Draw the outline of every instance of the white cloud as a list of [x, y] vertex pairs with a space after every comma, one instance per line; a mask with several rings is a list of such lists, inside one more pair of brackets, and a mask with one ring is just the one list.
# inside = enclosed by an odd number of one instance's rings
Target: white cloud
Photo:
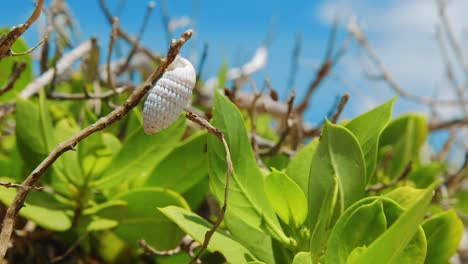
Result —
[[[352, 1], [331, 1], [324, 4], [318, 9], [318, 18], [323, 24], [331, 25], [337, 15], [344, 22], [351, 16], [356, 16], [370, 42], [377, 52], [391, 74], [401, 86], [412, 93], [432, 97], [434, 89], [442, 88], [439, 96], [447, 98], [454, 98], [453, 91], [445, 80], [445, 68], [435, 36], [435, 26], [440, 23], [438, 15], [437, 1], [417, 0], [405, 0], [385, 2], [365, 0], [354, 0]], [[375, 96], [381, 101], [392, 96], [392, 91], [373, 81], [365, 81], [363, 77], [364, 72], [372, 69], [359, 49], [353, 48], [340, 64], [337, 74], [344, 76], [346, 81], [353, 82], [364, 90], [368, 94]], [[468, 18], [465, 13], [468, 8], [468, 1], [450, 1], [448, 9], [448, 17], [457, 38], [463, 39], [462, 34], [468, 23]], [[439, 110], [447, 119], [460, 113], [452, 107], [445, 107]], [[410, 110], [427, 110], [421, 106], [414, 105]], [[461, 72], [458, 72], [458, 77], [462, 77]]]

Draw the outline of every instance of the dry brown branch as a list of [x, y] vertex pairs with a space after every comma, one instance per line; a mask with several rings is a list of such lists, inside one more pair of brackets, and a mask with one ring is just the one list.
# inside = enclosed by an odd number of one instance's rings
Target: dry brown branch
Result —
[[13, 88], [16, 82], [21, 75], [24, 70], [25, 70], [27, 66], [26, 62], [23, 61], [19, 63], [19, 65], [15, 62], [13, 65], [12, 73], [11, 74], [8, 81], [7, 82], [1, 89], [0, 87], [0, 96], [2, 95]]
[[336, 113], [333, 116], [331, 120], [332, 123], [336, 124], [345, 106], [348, 101], [349, 97], [349, 94], [345, 93], [341, 98], [339, 104], [338, 104]]
[[42, 187], [34, 186], [26, 186], [19, 184], [12, 183], [8, 182], [1, 182], [0, 180], [0, 186], [2, 186], [8, 188], [25, 189], [30, 190], [28, 191], [33, 190], [42, 191]]
[[141, 25], [139, 33], [136, 38], [135, 42], [136, 43], [132, 45], [132, 49], [130, 51], [123, 64], [117, 69], [116, 74], [119, 75], [123, 73], [127, 69], [130, 64], [130, 62], [135, 54], [136, 54], [138, 50], [138, 46], [143, 36], [150, 17], [153, 10], [155, 6], [155, 3], [151, 0], [148, 4], [145, 16], [144, 15], [143, 21]]
[[11, 49], [12, 46], [19, 37], [37, 20], [41, 13], [42, 7], [44, 3], [44, 0], [38, 0], [36, 7], [32, 14], [27, 21], [23, 24], [18, 25], [12, 28], [9, 32], [5, 34], [0, 37], [0, 59], [15, 54]]
[[[66, 54], [57, 62], [56, 66], [57, 72], [57, 76], [63, 73], [72, 66], [73, 62], [74, 62], [89, 52], [91, 48], [91, 42], [90, 40], [81, 44], [77, 47]], [[33, 81], [29, 83], [19, 95], [21, 98], [26, 99], [30, 97], [41, 89], [45, 86], [50, 83], [53, 78], [54, 73], [54, 69], [49, 69], [44, 73]]]
[[[65, 152], [73, 149], [79, 142], [92, 134], [101, 130], [120, 120], [124, 116], [140, 102], [155, 83], [162, 75], [167, 67], [172, 63], [182, 46], [192, 36], [192, 31], [189, 30], [182, 34], [180, 39], [171, 43], [166, 58], [162, 59], [157, 69], [129, 96], [125, 102], [106, 116], [101, 118], [91, 125], [82, 130], [70, 138], [57, 145], [57, 146], [31, 173], [22, 184], [24, 186], [33, 186], [40, 178], [45, 171]], [[8, 208], [3, 221], [3, 227], [0, 234], [0, 262], [2, 261], [7, 251], [11, 235], [14, 228], [14, 220], [19, 211], [23, 206], [29, 191], [25, 189], [21, 189], [17, 193], [12, 203]]]
[[[159, 61], [162, 57], [159, 55], [154, 53], [148, 49], [139, 44], [135, 39], [127, 34], [122, 28], [118, 27], [117, 30], [119, 36], [132, 45], [137, 47], [138, 51], [140, 51], [150, 58], [155, 61]], [[106, 5], [104, 1], [105, 0], [99, 0], [100, 7], [109, 23], [112, 24], [113, 22], [113, 16]]]
[[[327, 76], [329, 74], [332, 67], [336, 62], [332, 62], [332, 57], [333, 49], [335, 42], [336, 35], [338, 23], [336, 19], [335, 22], [330, 32], [329, 38], [327, 46], [327, 50], [325, 58], [316, 74], [315, 79], [311, 83], [301, 103], [296, 107], [295, 111], [300, 117], [304, 111], [308, 108], [310, 100], [313, 94], [318, 87], [321, 83]], [[337, 57], [340, 58], [341, 56]]]
[[[255, 82], [250, 78], [248, 76], [246, 79], [251, 85], [254, 91], [254, 99], [251, 106], [248, 110], [250, 118], [251, 131], [249, 132], [253, 135], [257, 134], [256, 133], [256, 118], [257, 120], [256, 104], [258, 100], [263, 93], [263, 90], [262, 92], [258, 92]], [[256, 137], [252, 136], [251, 137], [251, 143], [256, 160], [258, 165], [265, 168], [266, 166], [264, 165], [260, 156], [260, 152], [259, 147], [256, 141]]]
[[230, 182], [233, 166], [232, 168], [232, 163], [230, 151], [229, 147], [226, 141], [222, 132], [213, 126], [207, 121], [191, 112], [188, 112], [185, 117], [207, 129], [210, 133], [216, 136], [222, 143], [225, 149], [226, 155], [226, 168], [227, 166], [226, 175], [226, 182], [224, 194], [224, 200], [223, 205], [219, 213], [217, 220], [213, 226], [206, 234], [202, 245], [196, 256], [192, 259], [190, 263], [196, 263], [198, 259], [206, 248], [207, 248], [210, 240], [220, 225], [224, 218], [227, 207], [229, 192]]
[[197, 82], [198, 84], [198, 82], [202, 76], [202, 72], [205, 64], [208, 53], [208, 50], [209, 46], [206, 42], [203, 47], [203, 51], [199, 62], [197, 73], [197, 79], [196, 77]]
[[378, 192], [382, 190], [395, 185], [403, 180], [408, 176], [412, 169], [412, 163], [410, 160], [406, 166], [403, 171], [399, 176], [388, 183], [379, 183], [374, 185], [368, 186], [367, 185], [366, 191], [371, 192], [371, 191], [376, 192]]
[[293, 105], [295, 97], [295, 91], [293, 90], [287, 102], [288, 107], [288, 111], [284, 119], [283, 128], [284, 126], [284, 128], [277, 143], [268, 150], [267, 152], [263, 153], [263, 155], [270, 155], [276, 153], [280, 150], [282, 145], [286, 139], [291, 129], [292, 123], [294, 122], [293, 115], [294, 114], [293, 109]]
[[118, 18], [115, 17], [113, 20], [109, 46], [108, 49], [108, 54], [106, 63], [107, 81], [108, 85], [114, 93], [117, 93], [113, 80], [112, 75], [111, 69], [110, 64], [111, 66], [111, 61], [112, 53], [116, 38], [117, 38]]
[[[269, 79], [265, 79], [265, 85], [268, 87], [269, 91], [270, 98], [274, 101], [277, 102], [279, 99], [278, 93], [276, 91], [273, 87]], [[295, 90], [293, 90], [294, 96], [295, 94]], [[289, 104], [288, 107], [288, 112], [290, 112], [289, 109]]]
[[463, 53], [462, 49], [453, 32], [452, 28], [449, 23], [446, 11], [447, 4], [448, 0], [440, 0], [438, 1], [439, 5], [439, 16], [442, 23], [442, 26], [446, 34], [448, 40], [452, 48], [453, 52], [454, 52], [459, 63], [463, 69], [466, 75], [468, 76], [468, 65], [465, 60], [465, 57]]
[[450, 151], [457, 137], [457, 131], [451, 129], [449, 137], [445, 142], [442, 148], [438, 154], [434, 157], [434, 160], [441, 160], [439, 161], [445, 160], [445, 159]]
[[458, 127], [462, 127], [468, 125], [468, 118], [462, 118], [460, 119], [455, 119], [447, 121], [445, 121], [433, 122], [429, 124], [429, 128], [432, 132], [433, 131], [444, 129], [454, 128]]
[[288, 84], [287, 88], [290, 89], [294, 89], [295, 82], [300, 56], [302, 45], [302, 33], [297, 33], [296, 36], [295, 43], [292, 54], [290, 71], [288, 80]]
[[[434, 99], [429, 97], [425, 97], [412, 94], [403, 89], [393, 78], [390, 74], [381, 60], [374, 49], [367, 40], [367, 39], [363, 33], [356, 24], [355, 19], [351, 19], [348, 25], [348, 30], [358, 41], [361, 45], [366, 51], [369, 57], [373, 62], [377, 66], [381, 73], [381, 77], [380, 79], [386, 82], [392, 90], [401, 96], [414, 101], [420, 103], [427, 105], [451, 105], [458, 104], [460, 100], [452, 100]], [[467, 103], [463, 98], [463, 104]]]
[[53, 92], [47, 93], [47, 97], [50, 99], [59, 100], [89, 100], [91, 99], [100, 100], [109, 98], [116, 94], [120, 94], [130, 90], [135, 87], [131, 85], [127, 85], [119, 88], [115, 88], [115, 91], [110, 90], [102, 93], [97, 94], [93, 94], [89, 93], [86, 89], [83, 90], [87, 92], [81, 93], [71, 93], [73, 94], [65, 93]]
[[63, 260], [71, 254], [82, 242], [87, 236], [88, 234], [88, 232], [86, 232], [77, 239], [65, 252], [65, 253], [52, 259], [51, 258], [51, 263], [57, 263]]

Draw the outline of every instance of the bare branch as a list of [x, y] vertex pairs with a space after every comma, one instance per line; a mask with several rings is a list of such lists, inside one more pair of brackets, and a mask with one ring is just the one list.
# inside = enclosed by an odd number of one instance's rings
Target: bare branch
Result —
[[[43, 4], [44, 4], [44, 0], [38, 0], [36, 7], [29, 19], [23, 24], [18, 25], [12, 28], [9, 32], [5, 34], [0, 37], [0, 59], [11, 55], [16, 54], [10, 50], [14, 43], [37, 19], [40, 16]], [[38, 45], [42, 42], [41, 41]]]
[[113, 80], [112, 76], [111, 67], [110, 68], [113, 48], [117, 37], [118, 22], [118, 18], [114, 18], [113, 20], [110, 41], [108, 49], [108, 54], [106, 64], [107, 79], [108, 85], [114, 93], [117, 93]]
[[349, 97], [349, 93], [348, 95], [347, 93], [342, 96], [340, 101], [337, 107], [337, 111], [336, 112], [333, 116], [331, 120], [332, 123], [336, 124], [345, 106], [348, 101]]
[[0, 89], [0, 96], [2, 95], [13, 88], [16, 82], [21, 75], [24, 70], [25, 70], [27, 66], [26, 62], [22, 61], [24, 62], [20, 62], [19, 65], [15, 62], [13, 65], [12, 73], [11, 74], [9, 79], [5, 85], [1, 88]]
[[[348, 31], [351, 32], [361, 45], [366, 50], [369, 57], [379, 69], [382, 74], [382, 78], [390, 87], [392, 89], [398, 94], [413, 101], [428, 105], [449, 105], [458, 104], [458, 100], [451, 100], [433, 99], [429, 97], [424, 97], [412, 94], [403, 89], [391, 76], [378, 56], [374, 48], [370, 45], [365, 36], [356, 24], [355, 19], [351, 19], [348, 25]], [[463, 104], [466, 104], [465, 100]]]
[[226, 168], [227, 166], [226, 175], [226, 182], [224, 194], [224, 200], [223, 205], [219, 213], [217, 220], [211, 229], [205, 234], [205, 238], [203, 243], [201, 247], [196, 256], [192, 259], [190, 263], [197, 263], [198, 258], [200, 257], [203, 252], [208, 246], [210, 240], [220, 225], [224, 218], [227, 207], [229, 193], [230, 181], [233, 168], [232, 163], [230, 151], [229, 147], [226, 141], [222, 132], [213, 126], [207, 121], [204, 119], [199, 117], [195, 114], [191, 112], [186, 113], [186, 118], [200, 125], [208, 130], [212, 134], [216, 136], [222, 143], [225, 149], [226, 155]]
[[[130, 110], [134, 108], [162, 75], [167, 67], [172, 63], [182, 46], [192, 35], [192, 31], [190, 30], [182, 34], [181, 38], [170, 45], [166, 58], [162, 59], [157, 69], [129, 96], [125, 102], [106, 116], [101, 118], [91, 125], [82, 130], [70, 138], [57, 145], [57, 146], [31, 173], [21, 185], [28, 186], [33, 186], [40, 178], [45, 171], [65, 152], [73, 149], [79, 142], [92, 134], [105, 128], [120, 120], [124, 116], [128, 114]], [[14, 219], [23, 205], [30, 190], [22, 189], [17, 192], [13, 201], [7, 210], [3, 222], [3, 227], [0, 234], [0, 261], [2, 261], [6, 253], [12, 232], [14, 228]]]
[[42, 187], [34, 186], [26, 186], [19, 184], [12, 183], [8, 182], [1, 182], [0, 180], [0, 186], [2, 186], [8, 188], [25, 189], [31, 191], [29, 190], [33, 190], [42, 191]]
[[[92, 46], [90, 41], [86, 41], [65, 55], [57, 62], [56, 66], [58, 75], [62, 74], [66, 70], [72, 66], [73, 62], [77, 60], [83, 56], [88, 53]], [[46, 85], [52, 81], [54, 73], [54, 69], [49, 69], [35, 80], [29, 83], [19, 95], [21, 98], [26, 99], [36, 93]]]
[[387, 183], [380, 183], [366, 187], [366, 191], [370, 192], [368, 191], [378, 192], [382, 190], [395, 185], [403, 180], [408, 176], [412, 169], [412, 163], [410, 160], [406, 166], [400, 176], [392, 180], [391, 182]]

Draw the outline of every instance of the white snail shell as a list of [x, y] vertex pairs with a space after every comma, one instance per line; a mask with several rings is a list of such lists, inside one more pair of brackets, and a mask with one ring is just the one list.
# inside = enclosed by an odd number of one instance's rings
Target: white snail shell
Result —
[[167, 68], [165, 72], [155, 85], [149, 92], [148, 96], [144, 104], [143, 117], [143, 124], [145, 133], [150, 134], [154, 134], [169, 126], [177, 119], [184, 108], [189, 106], [192, 94], [192, 91], [196, 82], [196, 72], [192, 64], [186, 59], [178, 55], [172, 63]]

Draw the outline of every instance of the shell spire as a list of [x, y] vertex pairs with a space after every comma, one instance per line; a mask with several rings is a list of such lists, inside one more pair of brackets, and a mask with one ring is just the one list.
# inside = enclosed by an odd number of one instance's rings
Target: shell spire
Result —
[[150, 134], [154, 134], [169, 126], [177, 119], [184, 108], [189, 106], [192, 95], [192, 91], [195, 86], [196, 80], [196, 72], [192, 64], [186, 59], [179, 55], [175, 59], [167, 68], [165, 72], [150, 91], [144, 104], [143, 115], [143, 124], [145, 133]]

